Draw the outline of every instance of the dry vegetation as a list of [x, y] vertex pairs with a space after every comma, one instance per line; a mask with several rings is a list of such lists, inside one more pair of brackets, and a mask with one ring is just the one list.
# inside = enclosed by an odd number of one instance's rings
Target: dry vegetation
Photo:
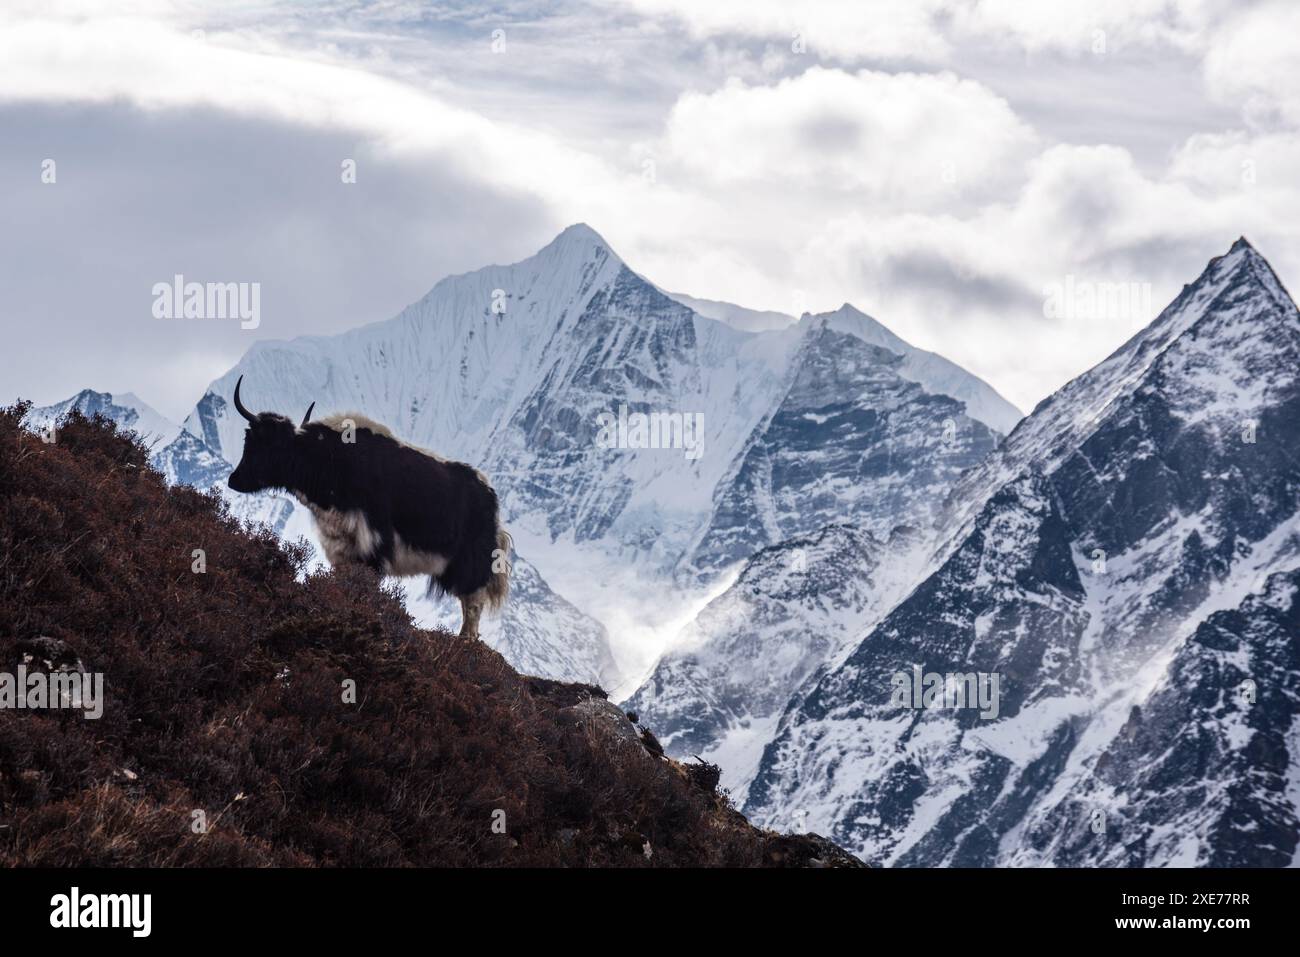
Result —
[[[305, 556], [265, 531], [250, 532], [226, 514], [217, 496], [166, 485], [138, 444], [102, 420], [70, 416], [51, 446], [21, 429], [22, 406], [0, 410], [0, 671], [13, 672], [36, 642], [105, 676], [105, 712], [97, 721], [73, 711], [0, 710], [0, 865], [433, 866], [487, 865], [736, 866], [845, 863], [840, 851], [814, 837], [788, 837], [754, 829], [715, 792], [716, 775], [649, 754], [634, 727], [595, 689], [522, 677], [486, 645], [415, 628], [397, 599], [363, 570], [301, 576]], [[206, 573], [191, 571], [195, 548], [206, 552]], [[344, 680], [355, 681], [356, 704], [344, 703]], [[196, 809], [207, 815], [206, 833], [191, 829]], [[505, 834], [492, 830], [496, 811], [504, 811]]]

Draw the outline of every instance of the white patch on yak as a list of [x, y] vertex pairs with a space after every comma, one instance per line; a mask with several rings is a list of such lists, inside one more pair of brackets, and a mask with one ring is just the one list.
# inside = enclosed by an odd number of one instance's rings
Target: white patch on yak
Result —
[[[333, 566], [351, 562], [362, 562], [371, 557], [379, 546], [381, 539], [379, 534], [370, 524], [361, 510], [341, 511], [315, 506], [302, 497], [297, 496], [312, 514], [326, 557]], [[418, 549], [410, 545], [395, 533], [392, 557], [384, 562], [384, 573], [401, 577], [427, 574], [436, 577], [442, 575], [448, 567], [449, 559], [441, 554]]]
[[331, 564], [336, 566], [349, 562], [364, 562], [374, 553], [380, 542], [380, 537], [360, 510], [340, 511], [305, 503], [313, 515], [324, 551]]
[[404, 541], [401, 536], [394, 534], [394, 554], [389, 564], [389, 573], [398, 576], [410, 576], [426, 574], [436, 577], [444, 573], [448, 566], [450, 560], [441, 554], [429, 552], [414, 548]]

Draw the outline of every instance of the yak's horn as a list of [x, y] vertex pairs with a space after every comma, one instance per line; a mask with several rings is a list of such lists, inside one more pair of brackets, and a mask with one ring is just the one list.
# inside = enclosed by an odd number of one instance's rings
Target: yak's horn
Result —
[[240, 397], [240, 386], [242, 382], [242, 374], [238, 380], [235, 388], [233, 400], [236, 409], [242, 417], [251, 422], [255, 420], [255, 416], [247, 410], [247, 409], [242, 403]]
[[300, 428], [305, 427], [308, 423], [310, 419], [312, 412], [314, 408], [314, 402], [312, 402], [304, 416]]

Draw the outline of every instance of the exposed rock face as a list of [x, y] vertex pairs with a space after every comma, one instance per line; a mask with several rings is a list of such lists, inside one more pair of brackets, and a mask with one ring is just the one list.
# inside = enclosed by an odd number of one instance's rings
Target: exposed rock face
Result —
[[808, 325], [794, 365], [793, 379], [781, 402], [748, 443], [733, 475], [720, 488], [708, 528], [691, 555], [692, 568], [713, 571], [749, 557], [756, 549], [839, 522], [854, 522], [883, 540], [897, 524], [932, 525], [945, 494], [961, 472], [982, 460], [997, 444], [1000, 435], [966, 414], [962, 402], [945, 395], [929, 393], [902, 374], [905, 357], [839, 331], [826, 320]]
[[[1294, 583], [1300, 561], [1300, 314], [1262, 257], [1243, 240], [1214, 262], [1142, 334], [1039, 406], [989, 459], [962, 478], [949, 500], [929, 574], [842, 662], [793, 700], [749, 790], [746, 810], [762, 823], [793, 825], [805, 821], [870, 860], [905, 865], [1063, 864], [1068, 865], [1276, 864], [1292, 862], [1300, 833], [1291, 792], [1300, 758], [1293, 711], [1300, 689], [1294, 654]], [[986, 721], [974, 710], [903, 710], [891, 701], [891, 676], [916, 665], [931, 673], [996, 673], [1001, 679], [998, 717]], [[1253, 682], [1255, 703], [1240, 703], [1244, 683]]]
[[915, 532], [899, 527], [887, 544], [854, 525], [833, 525], [761, 551], [747, 562], [737, 581], [698, 615], [687, 630], [685, 647], [664, 656], [649, 678], [625, 704], [658, 731], [669, 754], [684, 759], [698, 754], [723, 766], [723, 785], [740, 801], [756, 768], [761, 749], [794, 692], [853, 638], [873, 615], [883, 611], [905, 577], [899, 574], [916, 542]]

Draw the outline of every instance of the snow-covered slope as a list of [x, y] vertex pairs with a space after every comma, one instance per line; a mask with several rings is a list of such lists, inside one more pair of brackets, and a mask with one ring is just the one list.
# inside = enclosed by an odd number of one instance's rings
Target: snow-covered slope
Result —
[[1212, 613], [1174, 652], [1158, 682], [1142, 702], [1131, 704], [1122, 725], [1089, 765], [1070, 764], [1049, 795], [1027, 815], [1015, 848], [1007, 847], [1006, 861], [1012, 865], [1139, 866], [1150, 863], [1208, 867], [1298, 866], [1297, 806], [1300, 802], [1300, 706], [1296, 685], [1300, 662], [1300, 569], [1272, 574], [1236, 607]]
[[[481, 622], [481, 638], [503, 655], [516, 669], [526, 674], [562, 680], [592, 683], [608, 688], [616, 687], [621, 678], [611, 653], [608, 635], [603, 627], [552, 590], [533, 564], [516, 554], [511, 557], [510, 599], [499, 615], [487, 615]], [[425, 595], [423, 580], [404, 580], [407, 608], [418, 620], [437, 623], [453, 632], [461, 626], [460, 604], [451, 598], [432, 598]]]
[[985, 382], [938, 354], [916, 348], [899, 337], [878, 321], [846, 303], [833, 313], [806, 315], [799, 320], [804, 324], [824, 323], [834, 330], [848, 333], [868, 343], [885, 349], [904, 357], [897, 369], [900, 375], [919, 384], [927, 392], [956, 399], [965, 405], [965, 414], [1003, 435], [1008, 434], [1022, 418], [1022, 413]]
[[834, 312], [814, 314], [804, 313], [800, 319], [780, 312], [752, 309], [721, 301], [702, 299], [679, 293], [665, 294], [703, 316], [716, 319], [743, 331], [758, 332], [784, 329], [799, 323], [806, 325], [827, 324], [835, 330], [849, 333], [869, 344], [882, 347], [903, 357], [897, 368], [902, 376], [921, 385], [927, 392], [951, 397], [964, 402], [966, 414], [1003, 435], [1009, 433], [1024, 415], [984, 381], [939, 355], [913, 346], [871, 317], [847, 303]]
[[888, 607], [908, 578], [909, 559], [921, 539], [915, 529], [899, 526], [885, 543], [856, 525], [831, 525], [762, 550], [747, 561], [736, 582], [704, 608], [684, 632], [681, 646], [664, 655], [647, 681], [623, 705], [653, 729], [668, 753], [678, 757], [700, 756], [722, 767], [722, 783], [740, 803], [762, 752], [793, 692], [828, 662], [879, 613]]
[[[799, 819], [872, 860], [905, 865], [1289, 863], [1300, 836], [1292, 789], [1300, 762], [1293, 722], [1300, 682], [1295, 656], [1294, 578], [1300, 559], [1300, 314], [1265, 261], [1243, 239], [1211, 264], [1146, 330], [1035, 409], [994, 455], [963, 478], [951, 496], [927, 575], [844, 659], [793, 700], [749, 790], [746, 812], [769, 825]], [[894, 679], [916, 666], [929, 673], [998, 675], [1000, 692], [996, 717], [976, 709], [907, 709], [893, 703]], [[1256, 701], [1246, 708], [1239, 697], [1248, 680]]]
[[900, 372], [905, 356], [836, 329], [830, 317], [800, 323], [800, 342], [782, 399], [752, 436], [716, 494], [711, 521], [689, 555], [688, 568], [696, 573], [715, 571], [746, 558], [759, 548], [839, 522], [855, 523], [883, 540], [897, 524], [930, 527], [948, 490], [962, 472], [980, 461], [997, 446], [999, 435], [965, 414], [961, 402], [946, 395], [930, 393]]
[[696, 298], [685, 294], [663, 291], [672, 299], [688, 307], [700, 315], [721, 321], [737, 329], [748, 332], [760, 332], [782, 329], [797, 323], [796, 317], [780, 312], [768, 310], [757, 310], [721, 301]]

